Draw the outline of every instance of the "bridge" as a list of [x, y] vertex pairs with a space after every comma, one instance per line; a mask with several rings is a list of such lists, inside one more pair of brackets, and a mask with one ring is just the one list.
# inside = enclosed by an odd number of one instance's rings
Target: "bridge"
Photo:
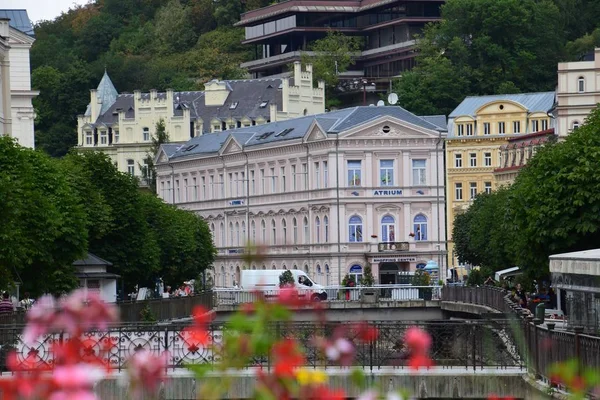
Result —
[[[562, 362], [577, 357], [583, 365], [600, 369], [600, 338], [581, 334], [581, 330], [561, 331], [540, 324], [508, 299], [507, 292], [491, 287], [447, 287], [440, 288], [429, 287], [431, 294], [417, 288], [400, 289], [392, 294], [389, 287], [375, 288], [378, 293], [375, 300], [365, 298], [356, 288], [346, 301], [346, 288], [328, 288], [343, 293], [324, 303], [327, 314], [341, 312], [348, 316], [360, 311], [364, 314], [392, 309], [400, 315], [408, 312], [414, 320], [389, 319], [371, 320], [381, 333], [376, 343], [358, 345], [355, 366], [362, 368], [373, 382], [377, 382], [384, 388], [406, 388], [420, 398], [485, 398], [490, 393], [518, 398], [543, 398], [543, 393], [535, 387], [549, 382], [548, 369], [553, 362]], [[172, 378], [165, 387], [161, 397], [168, 399], [193, 399], [200, 386], [218, 376], [211, 376], [198, 383], [183, 367], [186, 363], [213, 363], [214, 358], [209, 349], [189, 349], [182, 340], [181, 331], [187, 324], [181, 321], [156, 324], [131, 323], [112, 328], [107, 332], [90, 333], [90, 340], [96, 343], [115, 343], [107, 358], [115, 370], [114, 378], [103, 381], [97, 389], [101, 399], [106, 395], [117, 398], [125, 396], [115, 379], [121, 373], [126, 359], [140, 346], [156, 351], [169, 351], [172, 355], [168, 371]], [[189, 317], [194, 304], [202, 304], [222, 313], [228, 313], [238, 305], [253, 300], [252, 294], [242, 291], [217, 291], [193, 297], [132, 303], [120, 306], [124, 316], [133, 317], [134, 310], [152, 309], [156, 316]], [[307, 367], [326, 369], [333, 385], [347, 389], [351, 395], [357, 395], [349, 381], [347, 371], [329, 364], [319, 358], [309, 339], [315, 331], [330, 332], [341, 322], [333, 320], [323, 325], [306, 319], [270, 326], [278, 336], [295, 338], [306, 347]], [[428, 370], [422, 370], [416, 375], [407, 368], [402, 339], [405, 329], [416, 324], [428, 331], [433, 339], [431, 355], [436, 366]], [[236, 372], [235, 383], [226, 398], [248, 398], [257, 367], [269, 369], [272, 364], [268, 356], [253, 361], [245, 370]], [[20, 339], [21, 327], [15, 324], [0, 329], [0, 339], [4, 343], [10, 342], [23, 355], [32, 349], [24, 347]], [[58, 338], [49, 336], [34, 346], [40, 361], [50, 363], [52, 359], [50, 344]], [[411, 311], [415, 307], [421, 310], [433, 310], [443, 317], [424, 321]], [[222, 337], [223, 323], [218, 320], [210, 328], [216, 342]]]

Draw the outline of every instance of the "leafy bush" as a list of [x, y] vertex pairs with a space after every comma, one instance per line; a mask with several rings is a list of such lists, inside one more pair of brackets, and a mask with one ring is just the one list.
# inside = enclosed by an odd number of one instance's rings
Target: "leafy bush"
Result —
[[286, 270], [279, 277], [279, 285], [280, 287], [293, 286], [294, 284], [294, 278], [291, 272], [292, 271]]
[[425, 271], [421, 269], [420, 269], [416, 271], [414, 276], [412, 280], [412, 284], [415, 286], [429, 286], [430, 284], [431, 278], [428, 272]]
[[374, 278], [372, 273], [372, 269], [370, 264], [366, 264], [363, 275], [359, 283], [363, 286], [367, 286], [367, 287], [375, 285], [374, 284]]

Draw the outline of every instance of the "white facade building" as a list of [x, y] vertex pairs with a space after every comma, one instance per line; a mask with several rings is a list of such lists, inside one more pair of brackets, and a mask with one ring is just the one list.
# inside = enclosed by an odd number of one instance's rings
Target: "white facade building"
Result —
[[34, 41], [33, 28], [25, 10], [0, 10], [0, 134], [15, 137], [21, 146], [33, 148], [35, 144], [34, 135], [34, 123], [35, 115], [32, 100], [39, 92], [31, 90], [30, 50]]
[[589, 56], [583, 61], [558, 63], [558, 72], [557, 105], [556, 109], [557, 119], [557, 133], [560, 137], [564, 137], [584, 123], [588, 115], [600, 102], [600, 48], [596, 48], [593, 54]]
[[168, 89], [165, 93], [152, 90], [148, 93], [136, 91], [132, 94], [119, 94], [106, 72], [95, 90], [91, 90], [90, 103], [83, 115], [78, 116], [78, 150], [102, 151], [110, 156], [120, 171], [143, 177], [144, 163], [152, 145], [152, 139], [157, 122], [163, 119], [171, 143], [185, 143], [191, 138], [209, 133], [256, 125], [307, 115], [321, 113], [325, 111], [324, 82], [319, 82], [318, 87], [313, 87], [312, 66], [308, 65], [303, 72], [299, 62], [294, 65], [294, 77], [288, 78], [219, 81], [214, 80], [205, 84], [205, 90], [178, 92]]
[[[355, 273], [359, 279], [366, 264], [371, 263], [376, 283], [398, 283], [399, 271], [414, 271], [433, 259], [443, 267], [445, 251], [444, 175], [443, 144], [446, 127], [445, 117], [418, 117], [399, 107], [356, 107], [328, 113], [196, 137], [179, 147], [165, 146], [157, 158], [157, 191], [165, 201], [197, 213], [206, 219], [219, 252], [214, 265], [216, 286], [232, 286], [239, 278], [241, 269], [303, 269], [320, 284], [338, 284], [346, 273]], [[242, 256], [246, 242], [268, 245], [266, 260], [247, 265]]]

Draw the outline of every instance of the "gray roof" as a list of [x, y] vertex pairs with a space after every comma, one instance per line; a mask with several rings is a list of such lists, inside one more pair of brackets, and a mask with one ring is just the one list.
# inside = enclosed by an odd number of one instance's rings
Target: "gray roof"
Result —
[[174, 154], [175, 154], [180, 147], [182, 147], [182, 144], [178, 144], [166, 143], [165, 144], [161, 144], [161, 148], [169, 158]]
[[313, 123], [317, 123], [324, 129], [327, 134], [339, 134], [383, 116], [393, 117], [429, 130], [440, 132], [444, 130], [400, 107], [394, 106], [383, 106], [381, 107], [356, 107], [334, 111], [329, 113], [302, 117], [253, 126], [202, 135], [191, 139], [170, 157], [172, 159], [185, 156], [217, 153], [231, 135], [242, 147], [247, 148], [260, 145], [287, 141], [305, 137]]
[[593, 260], [591, 261], [600, 260], [600, 248], [597, 249], [593, 249], [566, 253], [551, 255], [548, 257], [551, 259], [569, 259], [588, 260]]
[[433, 124], [437, 126], [444, 131], [447, 130], [447, 120], [445, 115], [432, 115], [430, 116], [422, 116], [421, 118], [427, 121], [428, 122]]
[[16, 29], [30, 36], [34, 37], [34, 32], [32, 24], [29, 18], [25, 9], [19, 9], [15, 10], [9, 9], [0, 9], [0, 18], [10, 18], [9, 24], [12, 28]]
[[[270, 116], [270, 104], [277, 104], [277, 110], [281, 110], [282, 95], [280, 87], [282, 79], [250, 79], [246, 80], [232, 80], [224, 81], [230, 90], [229, 95], [222, 106], [205, 106], [204, 91], [173, 92], [174, 115], [183, 115], [183, 108], [190, 109], [190, 120], [202, 120], [204, 132], [210, 132], [210, 122], [214, 119], [224, 121], [231, 118], [238, 120], [245, 118], [252, 120], [260, 119], [269, 120]], [[98, 124], [102, 123], [110, 126], [118, 121], [118, 109], [125, 110], [127, 119], [135, 117], [134, 94], [118, 94], [106, 72], [98, 87], [98, 92], [100, 97], [101, 86], [105, 86], [103, 94], [108, 96], [104, 102], [100, 115], [94, 123]], [[159, 92], [156, 96], [160, 99], [166, 99], [166, 92]], [[142, 99], [149, 99], [150, 93], [141, 93]], [[89, 105], [85, 115], [90, 115], [91, 109]], [[234, 103], [238, 104], [232, 108]], [[259, 107], [264, 103], [264, 107]]]
[[527, 109], [530, 113], [537, 112], [547, 112], [552, 109], [555, 101], [555, 92], [540, 92], [536, 93], [508, 94], [481, 96], [468, 96], [450, 113], [449, 118], [453, 118], [465, 115], [474, 116], [477, 109], [490, 102], [501, 100], [507, 100], [517, 102]]
[[77, 260], [72, 263], [73, 266], [112, 266], [112, 263], [109, 262], [91, 253], [87, 253], [86, 258]]

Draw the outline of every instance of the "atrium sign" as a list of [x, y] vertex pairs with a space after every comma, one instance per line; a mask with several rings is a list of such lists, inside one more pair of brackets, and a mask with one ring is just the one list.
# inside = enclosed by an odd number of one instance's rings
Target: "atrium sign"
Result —
[[393, 189], [395, 190], [374, 190], [373, 193], [374, 196], [401, 196], [402, 194], [402, 190], [398, 189]]

